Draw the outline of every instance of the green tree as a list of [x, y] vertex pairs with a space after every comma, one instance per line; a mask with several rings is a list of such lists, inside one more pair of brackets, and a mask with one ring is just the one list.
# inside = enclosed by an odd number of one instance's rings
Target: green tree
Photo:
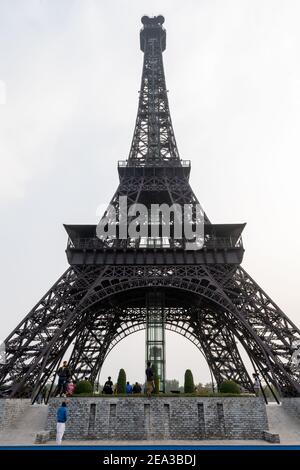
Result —
[[222, 382], [219, 388], [219, 390], [221, 393], [225, 393], [240, 394], [240, 388], [238, 384], [231, 380], [226, 380]]
[[126, 392], [126, 374], [124, 369], [120, 369], [117, 382], [117, 393], [121, 394], [125, 394]]
[[194, 393], [195, 391], [194, 381], [192, 372], [188, 369], [187, 371], [186, 369], [184, 380], [184, 392], [187, 393]]
[[86, 380], [80, 380], [76, 385], [74, 392], [76, 394], [91, 394], [93, 391], [93, 387], [90, 381]]

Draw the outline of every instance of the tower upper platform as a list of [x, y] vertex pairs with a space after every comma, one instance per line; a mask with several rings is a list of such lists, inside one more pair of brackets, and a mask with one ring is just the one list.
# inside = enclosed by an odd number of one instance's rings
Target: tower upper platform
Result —
[[143, 16], [141, 20], [144, 26], [141, 30], [140, 35], [140, 47], [143, 52], [145, 52], [147, 43], [152, 40], [157, 40], [160, 45], [162, 53], [166, 48], [166, 31], [162, 26], [165, 20], [163, 16], [159, 15], [154, 17]]

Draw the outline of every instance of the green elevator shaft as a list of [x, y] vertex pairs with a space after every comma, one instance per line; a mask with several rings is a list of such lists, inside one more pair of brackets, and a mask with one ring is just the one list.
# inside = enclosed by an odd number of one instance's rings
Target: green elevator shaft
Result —
[[159, 380], [159, 392], [165, 392], [165, 324], [164, 297], [163, 292], [161, 292], [155, 290], [147, 294], [146, 303], [147, 307], [146, 330], [146, 364], [149, 360], [152, 365], [156, 366], [157, 373]]

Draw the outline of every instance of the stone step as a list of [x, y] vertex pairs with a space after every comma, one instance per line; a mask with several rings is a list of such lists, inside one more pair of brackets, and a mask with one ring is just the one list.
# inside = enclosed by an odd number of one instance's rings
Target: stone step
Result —
[[28, 404], [24, 409], [23, 413], [19, 415], [17, 420], [10, 426], [7, 427], [0, 432], [0, 439], [1, 445], [8, 444], [14, 445], [16, 442], [20, 445], [30, 445], [36, 443], [37, 435], [44, 432], [46, 427], [46, 422], [48, 411], [48, 405], [34, 405]]
[[280, 438], [281, 444], [287, 444], [291, 443], [296, 444], [300, 444], [300, 419], [290, 413], [281, 405], [271, 403], [267, 405], [267, 413], [269, 425], [269, 431], [275, 434], [279, 434]]

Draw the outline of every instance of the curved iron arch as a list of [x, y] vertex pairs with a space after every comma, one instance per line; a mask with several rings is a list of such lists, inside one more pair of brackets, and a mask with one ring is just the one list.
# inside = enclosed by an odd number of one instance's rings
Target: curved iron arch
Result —
[[[26, 367], [26, 373], [22, 376], [19, 387], [32, 377], [36, 377], [37, 372], [39, 383], [44, 372], [49, 373], [50, 367], [54, 368], [61, 356], [60, 351], [66, 350], [82, 326], [82, 322], [91, 307], [120, 293], [140, 288], [163, 287], [193, 293], [198, 297], [204, 298], [223, 309], [231, 316], [232, 328], [236, 331], [242, 329], [244, 334], [239, 335], [238, 338], [251, 357], [251, 351], [257, 366], [261, 369], [262, 363], [266, 365], [264, 372], [269, 375], [270, 380], [278, 386], [278, 378], [280, 374], [293, 385], [296, 390], [300, 388], [299, 383], [289, 376], [287, 371], [274, 355], [268, 344], [264, 343], [247, 321], [247, 311], [242, 308], [238, 309], [220, 285], [213, 279], [213, 275], [209, 273], [208, 267], [198, 266], [177, 266], [173, 267], [163, 266], [158, 267], [150, 266], [124, 266], [120, 267], [112, 266], [106, 268], [100, 275], [98, 269], [95, 281], [86, 292], [73, 310], [64, 312], [64, 320], [58, 327], [53, 335], [35, 357], [30, 366]], [[63, 343], [61, 338], [64, 332]], [[44, 369], [48, 368], [48, 372]]]
[[[214, 387], [214, 376], [209, 363], [201, 346], [199, 340], [195, 341], [196, 337], [194, 335], [194, 341], [191, 337], [191, 334], [189, 338], [186, 334], [182, 333], [182, 331], [188, 331], [188, 330], [181, 327], [176, 326], [175, 330], [170, 327], [175, 326], [171, 323], [166, 322], [165, 325], [166, 330], [173, 332], [187, 339], [194, 344], [196, 348], [197, 348], [204, 358], [208, 367], [211, 377], [212, 387]], [[118, 334], [118, 338], [113, 344], [107, 351], [103, 363], [111, 351], [124, 339], [129, 336], [138, 332], [146, 329], [145, 323], [136, 324], [134, 330], [130, 330], [128, 333], [121, 337]], [[122, 330], [123, 333], [130, 329], [130, 327]], [[98, 375], [100, 374], [101, 368], [98, 373]], [[177, 331], [179, 328], [181, 331]]]
[[[183, 286], [179, 286], [179, 279], [172, 285], [173, 279], [167, 278], [160, 279], [158, 278], [149, 285], [145, 276], [137, 279], [130, 279], [130, 281], [121, 281], [114, 285], [114, 287], [118, 286], [115, 292], [110, 292], [110, 289], [104, 288], [105, 293], [100, 300], [94, 291], [91, 296], [91, 302], [88, 302], [76, 316], [82, 316], [89, 311], [91, 307], [96, 305], [103, 301], [113, 297], [117, 293], [123, 293], [141, 288], [166, 287], [170, 289], [181, 290], [184, 292], [191, 292], [215, 304], [224, 309], [230, 314], [236, 317], [237, 322], [240, 322], [250, 333], [253, 338], [254, 343], [260, 350], [264, 356], [266, 361], [269, 365], [270, 372], [273, 376], [273, 369], [270, 360], [260, 339], [241, 316], [235, 312], [235, 306], [225, 294], [220, 292], [216, 294], [216, 286], [210, 291], [207, 285], [205, 287], [201, 286], [198, 293], [195, 288], [192, 290], [190, 281], [182, 281]], [[59, 339], [60, 334], [66, 327], [74, 318], [69, 318], [55, 335], [51, 342], [52, 344]], [[79, 322], [74, 334], [69, 337], [69, 341], [65, 345], [64, 351], [65, 352], [81, 327], [81, 322]], [[240, 336], [239, 339], [250, 356], [250, 350], [243, 340], [243, 336]], [[271, 382], [276, 383], [276, 379], [272, 377]], [[87, 301], [88, 294], [82, 299]], [[50, 348], [48, 348], [48, 354], [50, 354]], [[61, 355], [57, 360], [56, 363], [60, 360]], [[271, 350], [269, 355], [272, 356]], [[140, 283], [134, 282], [136, 281], [140, 281]], [[101, 292], [99, 288], [97, 292]], [[199, 280], [197, 283], [199, 287]]]
[[[228, 329], [224, 322], [216, 321], [216, 312], [210, 310], [199, 315], [198, 309], [186, 308], [166, 308], [166, 319], [167, 329], [180, 334], [194, 343], [204, 356], [210, 370], [218, 384], [228, 378], [236, 381], [245, 388], [252, 391], [252, 383], [234, 340], [234, 336]], [[116, 344], [130, 334], [145, 328], [145, 319], [146, 313], [145, 308], [129, 308], [128, 317], [119, 321], [118, 326], [114, 325], [113, 333], [110, 337], [110, 342], [101, 354], [98, 348], [103, 349], [103, 345], [99, 346], [99, 342], [93, 329], [97, 329], [97, 320], [91, 319], [91, 328], [87, 327], [77, 339], [73, 349], [73, 353], [70, 359], [70, 367], [75, 373], [76, 379], [88, 375], [93, 383], [99, 374], [106, 357]], [[195, 313], [199, 322], [201, 316], [201, 325], [208, 333], [197, 334], [195, 328]], [[97, 355], [92, 363], [91, 358], [96, 351]], [[88, 349], [88, 354], [84, 352]]]
[[[116, 283], [110, 283], [106, 284], [103, 290], [101, 288], [101, 282], [98, 283], [97, 288], [91, 295], [91, 302], [86, 305], [81, 312], [81, 315], [92, 306], [103, 300], [115, 295], [140, 288], [166, 287], [172, 289], [180, 290], [198, 295], [226, 310], [228, 314], [233, 316], [236, 320], [235, 328], [239, 323], [248, 333], [247, 339], [252, 341], [252, 348], [256, 350], [256, 356], [262, 355], [266, 364], [267, 364], [271, 382], [275, 384], [278, 389], [281, 389], [272, 364], [277, 365], [281, 372], [285, 374], [286, 370], [283, 367], [277, 360], [269, 346], [263, 343], [261, 339], [242, 316], [243, 310], [240, 312], [231, 300], [226, 294], [215, 282], [211, 282], [210, 276], [207, 273], [207, 268], [200, 268], [205, 277], [201, 279], [193, 278], [187, 279], [181, 278], [167, 277], [167, 275], [173, 274], [172, 271], [176, 271], [177, 268], [149, 266], [152, 271], [161, 271], [166, 268], [163, 278], [155, 277], [149, 283], [149, 276], [143, 276], [142, 273], [148, 267], [143, 265], [140, 269], [140, 276], [135, 278], [127, 274], [124, 281], [122, 277], [118, 279]], [[250, 353], [249, 344], [245, 344], [244, 335], [240, 335], [239, 339], [246, 350]], [[261, 370], [261, 366], [254, 356], [257, 367]], [[300, 385], [291, 379], [296, 387], [300, 390]], [[178, 268], [186, 272], [186, 266]], [[104, 295], [97, 297], [96, 292], [100, 294], [103, 291]], [[204, 279], [206, 282], [201, 284]]]

